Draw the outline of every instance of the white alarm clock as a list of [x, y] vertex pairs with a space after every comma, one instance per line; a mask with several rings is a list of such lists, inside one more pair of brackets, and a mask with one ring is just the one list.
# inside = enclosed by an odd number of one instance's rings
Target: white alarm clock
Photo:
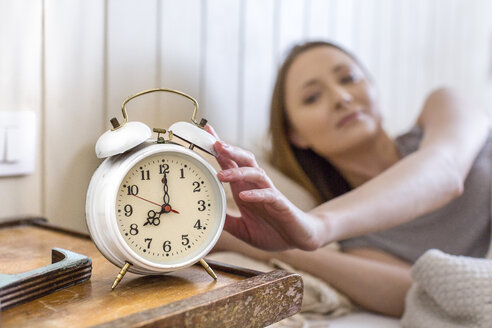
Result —
[[[199, 261], [213, 278], [217, 278], [203, 258], [213, 247], [221, 234], [225, 220], [226, 203], [224, 190], [213, 167], [193, 149], [197, 147], [215, 156], [213, 148], [216, 139], [204, 130], [206, 120], [196, 121], [198, 103], [191, 96], [176, 90], [159, 88], [143, 91], [129, 97], [121, 104], [124, 120], [120, 125], [115, 117], [111, 121], [113, 128], [102, 135], [96, 143], [96, 153], [99, 158], [106, 158], [96, 170], [90, 182], [86, 202], [86, 221], [92, 239], [99, 250], [108, 260], [121, 269], [113, 285], [113, 290], [127, 271], [139, 274], [160, 274], [185, 268]], [[145, 94], [158, 91], [171, 92], [181, 95], [193, 101], [194, 109], [191, 122], [178, 122], [169, 127], [168, 140], [161, 136], [166, 130], [154, 128], [158, 138], [151, 139], [152, 131], [144, 123], [128, 121], [125, 105], [132, 99]], [[187, 142], [187, 147], [172, 141], [174, 135]]]

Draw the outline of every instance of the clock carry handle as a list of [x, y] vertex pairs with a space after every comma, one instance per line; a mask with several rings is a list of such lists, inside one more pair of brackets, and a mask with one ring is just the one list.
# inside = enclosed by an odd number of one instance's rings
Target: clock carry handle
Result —
[[123, 102], [121, 108], [124, 120], [120, 124], [115, 117], [111, 119], [111, 123], [113, 127], [112, 130], [116, 130], [120, 128], [125, 125], [128, 121], [128, 117], [126, 109], [126, 104], [131, 100], [138, 97], [149, 93], [158, 92], [168, 92], [180, 95], [192, 101], [194, 106], [193, 112], [191, 120], [196, 126], [202, 128], [206, 125], [207, 121], [203, 117], [199, 123], [196, 119], [198, 108], [198, 102], [194, 98], [187, 94], [177, 90], [165, 88], [153, 88], [155, 89], [150, 89], [139, 92], [126, 98]]

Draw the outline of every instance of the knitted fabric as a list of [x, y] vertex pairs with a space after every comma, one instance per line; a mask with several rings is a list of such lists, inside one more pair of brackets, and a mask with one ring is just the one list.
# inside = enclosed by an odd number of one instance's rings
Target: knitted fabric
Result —
[[488, 328], [492, 327], [492, 260], [449, 255], [438, 250], [433, 249], [426, 252], [414, 265], [411, 272], [414, 282], [406, 297], [405, 312], [402, 318], [402, 326], [408, 328], [415, 327], [450, 328], [467, 327]]

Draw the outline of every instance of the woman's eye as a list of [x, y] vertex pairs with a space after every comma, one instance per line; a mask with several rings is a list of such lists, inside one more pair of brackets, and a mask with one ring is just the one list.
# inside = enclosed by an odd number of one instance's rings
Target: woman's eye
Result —
[[353, 73], [345, 76], [341, 79], [341, 83], [351, 83], [357, 81], [359, 78], [357, 74]]
[[320, 96], [320, 93], [315, 93], [308, 96], [309, 97], [304, 98], [303, 103], [306, 104], [311, 104], [317, 101]]

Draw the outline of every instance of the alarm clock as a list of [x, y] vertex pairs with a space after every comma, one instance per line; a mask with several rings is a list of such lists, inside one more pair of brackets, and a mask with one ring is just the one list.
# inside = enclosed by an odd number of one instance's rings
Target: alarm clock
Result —
[[[213, 145], [217, 140], [203, 129], [207, 120], [196, 121], [198, 103], [194, 98], [177, 90], [158, 88], [143, 91], [125, 99], [121, 107], [124, 119], [121, 125], [115, 117], [111, 119], [112, 128], [104, 133], [98, 140], [95, 148], [97, 157], [105, 158], [91, 178], [86, 199], [86, 222], [92, 239], [98, 249], [108, 260], [121, 269], [113, 284], [113, 290], [127, 271], [145, 275], [161, 274], [185, 268], [199, 262], [213, 278], [217, 279], [216, 275], [203, 259], [216, 243], [222, 231], [225, 222], [226, 200], [225, 193], [213, 167], [199, 154], [194, 151], [195, 147], [215, 156]], [[165, 129], [153, 128], [158, 137], [152, 138], [152, 130], [144, 123], [128, 121], [126, 105], [130, 100], [152, 92], [170, 92], [189, 98], [195, 104], [191, 122], [177, 122], [171, 125], [166, 133]], [[178, 144], [174, 138], [184, 141]]]

